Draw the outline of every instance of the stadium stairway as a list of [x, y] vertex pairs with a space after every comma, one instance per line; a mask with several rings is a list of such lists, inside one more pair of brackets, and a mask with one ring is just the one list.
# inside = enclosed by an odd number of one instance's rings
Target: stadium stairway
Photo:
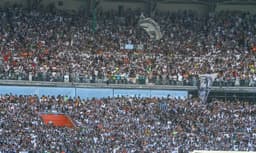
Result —
[[54, 126], [59, 127], [65, 127], [74, 128], [75, 126], [75, 124], [74, 124], [69, 116], [64, 114], [55, 114], [45, 113], [40, 115], [44, 123], [47, 124], [52, 123]]

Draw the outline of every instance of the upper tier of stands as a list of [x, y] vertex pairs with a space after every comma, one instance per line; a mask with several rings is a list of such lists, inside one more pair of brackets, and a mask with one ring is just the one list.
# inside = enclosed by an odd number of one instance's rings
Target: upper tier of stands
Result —
[[[255, 86], [256, 76], [256, 65], [255, 61], [256, 41], [255, 33], [256, 31], [256, 16], [248, 13], [240, 12], [221, 12], [204, 16], [200, 16], [195, 13], [190, 11], [171, 13], [157, 13], [153, 18], [159, 23], [164, 37], [159, 41], [151, 41], [145, 32], [136, 25], [141, 12], [128, 10], [123, 17], [119, 17], [117, 12], [97, 13], [97, 19], [96, 30], [92, 27], [93, 23], [90, 17], [79, 14], [72, 15], [62, 12], [53, 13], [36, 11], [37, 10], [30, 11], [19, 8], [13, 8], [11, 9], [0, 9], [0, 16], [1, 20], [0, 27], [0, 79], [17, 80], [28, 80], [31, 74], [32, 80], [49, 81], [63, 81], [65, 75], [69, 77], [69, 81], [74, 82], [83, 82], [134, 83], [143, 84], [147, 83], [179, 85], [197, 85], [198, 74], [211, 73], [219, 73], [218, 77], [215, 81], [214, 85], [228, 85]], [[125, 49], [127, 44], [132, 44], [134, 49]]]

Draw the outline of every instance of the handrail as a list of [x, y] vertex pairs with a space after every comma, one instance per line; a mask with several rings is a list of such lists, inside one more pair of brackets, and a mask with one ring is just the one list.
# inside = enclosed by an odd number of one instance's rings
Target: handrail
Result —
[[7, 85], [11, 86], [15, 85], [16, 87], [17, 85], [24, 86], [36, 86], [55, 87], [66, 87], [85, 88], [101, 88], [128, 89], [155, 89], [164, 90], [162, 89], [169, 90], [186, 90], [190, 91], [193, 90], [197, 90], [197, 87], [195, 86], [184, 86], [164, 85], [159, 85], [149, 84], [145, 85], [135, 84], [116, 84], [96, 83], [84, 83], [64, 82], [57, 82], [39, 81], [35, 81], [15, 80], [0, 80], [0, 85]]

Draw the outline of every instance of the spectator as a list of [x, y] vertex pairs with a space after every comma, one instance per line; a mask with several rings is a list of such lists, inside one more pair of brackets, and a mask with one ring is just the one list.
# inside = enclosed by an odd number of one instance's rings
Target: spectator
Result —
[[[224, 150], [255, 151], [256, 137], [256, 109], [255, 104], [250, 104], [246, 102], [228, 102], [216, 101], [206, 104], [199, 103], [198, 99], [189, 99], [183, 100], [179, 99], [141, 98], [135, 98], [127, 97], [96, 99], [87, 100], [78, 98], [67, 98], [63, 96], [45, 96], [39, 97], [35, 96], [15, 95], [1, 95], [0, 100], [1, 119], [0, 122], [1, 129], [0, 148], [0, 152], [17, 152], [21, 151], [48, 152], [126, 152], [170, 152], [179, 150], [185, 152], [196, 150]], [[63, 127], [55, 127], [51, 125], [45, 125], [41, 120], [39, 112], [52, 112], [50, 111], [62, 113], [69, 115], [78, 126], [72, 129]]]
[[[71, 82], [100, 82], [119, 83], [137, 83], [176, 84], [191, 85], [196, 83], [190, 83], [192, 77], [199, 74], [210, 73], [220, 73], [218, 80], [223, 80], [223, 84], [219, 82], [214, 84], [231, 85], [235, 85], [235, 78], [239, 77], [241, 86], [255, 86], [255, 80], [250, 77], [255, 75], [255, 61], [254, 57], [255, 39], [255, 26], [256, 16], [251, 14], [240, 12], [221, 12], [202, 17], [190, 11], [185, 12], [167, 13], [157, 12], [155, 18], [160, 25], [163, 33], [163, 38], [159, 41], [151, 41], [144, 31], [136, 26], [135, 22], [139, 18], [140, 12], [130, 10], [125, 13], [124, 20], [129, 16], [129, 20], [123, 22], [122, 17], [117, 17], [117, 12], [105, 13], [99, 13], [97, 19], [97, 31], [93, 33], [88, 17], [84, 17], [80, 15], [71, 15], [64, 12], [58, 12], [55, 14], [47, 12], [42, 12], [34, 10], [30, 11], [17, 7], [13, 9], [0, 10], [0, 15], [4, 22], [0, 26], [0, 37], [1, 41], [0, 46], [1, 55], [0, 62], [1, 79], [24, 80], [28, 80], [30, 71], [34, 80], [49, 81], [64, 81], [64, 75], [68, 75]], [[134, 45], [130, 50], [125, 48], [126, 44]]]

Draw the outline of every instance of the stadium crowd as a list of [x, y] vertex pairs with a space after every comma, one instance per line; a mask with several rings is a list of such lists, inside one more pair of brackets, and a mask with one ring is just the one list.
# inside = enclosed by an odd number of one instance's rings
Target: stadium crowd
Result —
[[[211, 150], [256, 151], [256, 105], [244, 102], [224, 102], [216, 100], [212, 103], [202, 104], [196, 99], [186, 99], [186, 100], [166, 98], [153, 98], [119, 97], [113, 98], [91, 99], [70, 98], [63, 96], [45, 96], [39, 97], [31, 95], [27, 96], [23, 95], [9, 95], [0, 95], [0, 152], [18, 152], [22, 151], [39, 152], [63, 152], [67, 153], [76, 152], [119, 152], [128, 153], [137, 152], [154, 153], [152, 152], [184, 153], [195, 150]], [[53, 112], [68, 114], [76, 125], [76, 128], [56, 127], [50, 124], [46, 125], [40, 120], [40, 112]]]
[[86, 16], [79, 14], [70, 14], [63, 12], [46, 12], [35, 10], [27, 10], [16, 7], [10, 8], [0, 9], [0, 16], [1, 20], [0, 27], [0, 79], [19, 80], [29, 80], [30, 75], [32, 80], [51, 81], [63, 81], [66, 74], [71, 82], [96, 82], [119, 83], [145, 83], [189, 85], [195, 85], [198, 78], [198, 74], [213, 73], [218, 73], [219, 75], [214, 85], [231, 85], [254, 86], [256, 79], [255, 71], [256, 71], [255, 57], [256, 45], [256, 16], [248, 13], [240, 12], [219, 12], [205, 16], [201, 16], [191, 11], [168, 13], [157, 13], [152, 18], [156, 20], [160, 25], [163, 36], [162, 40], [156, 41], [151, 40], [147, 35], [137, 24], [141, 12], [138, 11], [128, 10], [121, 16], [116, 12], [97, 12], [97, 26], [91, 27], [95, 23], [90, 16]]

